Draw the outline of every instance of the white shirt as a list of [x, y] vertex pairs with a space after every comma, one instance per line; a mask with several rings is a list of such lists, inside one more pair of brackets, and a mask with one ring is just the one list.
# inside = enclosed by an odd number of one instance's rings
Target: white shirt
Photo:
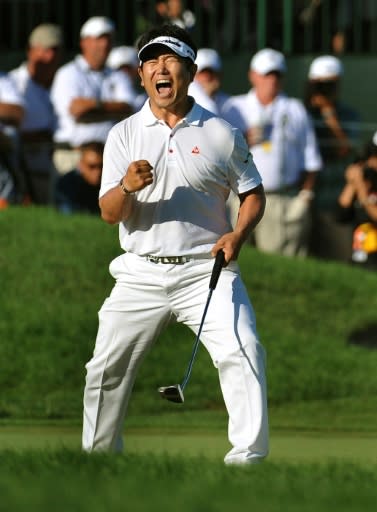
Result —
[[95, 140], [105, 142], [108, 132], [115, 123], [111, 121], [107, 121], [91, 123], [78, 123], [69, 112], [69, 106], [72, 100], [77, 97], [95, 98], [102, 101], [114, 101], [125, 102], [132, 105], [135, 99], [132, 85], [130, 79], [122, 72], [106, 67], [100, 71], [91, 70], [87, 62], [82, 55], [78, 55], [74, 60], [64, 65], [57, 71], [52, 85], [51, 96], [54, 107], [58, 117], [58, 127], [54, 136], [55, 142], [67, 142], [76, 147], [86, 142]]
[[[0, 73], [0, 103], [4, 103], [18, 105], [24, 107], [24, 102], [22, 96], [12, 78], [8, 74], [4, 73]], [[0, 122], [0, 130], [5, 132], [11, 136], [16, 130], [13, 126]]]
[[250, 127], [259, 128], [262, 133], [261, 142], [250, 147], [255, 162], [262, 177], [266, 192], [278, 190], [282, 187], [296, 184], [302, 171], [312, 172], [321, 170], [322, 162], [315, 135], [311, 122], [302, 102], [293, 98], [289, 98], [284, 94], [279, 94], [272, 103], [266, 106], [262, 105], [257, 98], [255, 93], [252, 89], [248, 94], [231, 97], [224, 105], [222, 112], [223, 117], [245, 134]]
[[239, 130], [231, 126], [227, 122], [195, 104], [189, 113], [172, 129], [154, 116], [147, 101], [139, 112], [119, 123], [110, 131], [105, 147], [100, 197], [118, 184], [132, 161], [146, 159], [153, 167], [154, 182], [135, 194], [134, 209], [131, 218], [119, 225], [120, 246], [125, 250], [141, 255], [171, 256], [201, 254], [209, 254], [213, 246], [222, 235], [232, 229], [228, 221], [225, 204], [231, 188], [237, 195], [259, 186], [261, 178], [254, 164], [246, 143]]
[[20, 128], [21, 131], [28, 132], [43, 130], [50, 130], [52, 133], [56, 127], [56, 119], [50, 97], [50, 91], [33, 80], [27, 68], [27, 64], [23, 63], [18, 68], [11, 70], [10, 75], [16, 84], [24, 99], [25, 107], [25, 113]]
[[218, 91], [212, 98], [207, 94], [204, 89], [200, 84], [200, 83], [194, 80], [195, 81], [191, 82], [188, 90], [188, 94], [194, 98], [196, 102], [204, 108], [217, 115], [221, 115], [223, 106], [226, 101], [230, 96], [224, 92]]

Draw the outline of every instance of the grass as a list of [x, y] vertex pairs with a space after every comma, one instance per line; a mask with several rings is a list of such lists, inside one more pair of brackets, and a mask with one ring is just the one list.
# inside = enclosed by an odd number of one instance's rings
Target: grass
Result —
[[105, 510], [165, 511], [170, 510], [193, 511], [211, 511], [242, 510], [246, 507], [268, 511], [373, 511], [375, 506], [377, 477], [376, 467], [333, 462], [323, 465], [302, 463], [292, 464], [266, 463], [245, 468], [226, 467], [222, 464], [202, 457], [187, 458], [181, 455], [170, 456], [136, 455], [112, 457], [101, 455], [88, 456], [71, 450], [64, 449], [53, 452], [34, 453], [30, 452], [19, 454], [3, 452], [0, 480], [1, 503], [5, 510], [20, 511], [49, 510], [64, 511], [72, 509], [76, 511], [89, 510], [95, 512]]
[[[0, 293], [2, 312], [0, 319], [0, 358], [2, 362], [0, 376], [0, 418], [79, 418], [81, 414], [84, 366], [92, 354], [97, 327], [97, 312], [112, 285], [107, 265], [119, 252], [117, 230], [96, 218], [81, 216], [65, 217], [47, 208], [12, 208], [2, 212], [0, 218], [0, 267], [2, 278]], [[270, 405], [283, 407], [287, 404], [357, 398], [364, 402], [377, 394], [377, 351], [349, 343], [352, 332], [375, 322], [377, 274], [341, 264], [288, 258], [260, 253], [245, 245], [240, 258], [241, 271], [256, 310], [259, 334], [268, 354], [268, 387]], [[182, 379], [195, 337], [183, 326], [177, 325], [165, 331], [141, 368], [130, 410], [134, 414], [156, 414], [169, 411], [170, 404], [156, 400], [156, 387]], [[186, 395], [188, 409], [223, 409], [216, 373], [206, 352], [201, 347]], [[202, 394], [204, 386], [209, 392]], [[171, 358], [173, 345], [175, 357]]]
[[[377, 434], [356, 433], [322, 432], [272, 431], [271, 436], [271, 452], [267, 461], [274, 463], [311, 463], [326, 464], [332, 461], [336, 461], [368, 465], [377, 464], [377, 454], [375, 450], [377, 439]], [[206, 430], [181, 428], [132, 428], [126, 429], [126, 446], [125, 457], [136, 455], [153, 456], [181, 456], [189, 459], [193, 457], [203, 457], [220, 463], [230, 447], [224, 431], [212, 430], [208, 425]], [[14, 453], [26, 453], [32, 450], [37, 458], [42, 451], [54, 451], [62, 449], [80, 450], [81, 430], [77, 427], [52, 427], [46, 426], [30, 427], [21, 426], [17, 427], [4, 427], [0, 429], [0, 453], [9, 450]]]
[[[95, 218], [83, 216], [64, 217], [47, 208], [12, 208], [0, 213], [1, 314], [0, 319], [0, 511], [14, 512], [123, 510], [160, 512], [168, 510], [218, 512], [250, 508], [263, 511], [342, 512], [374, 511], [377, 498], [377, 415], [377, 350], [372, 349], [376, 340], [377, 274], [341, 264], [264, 255], [246, 245], [239, 259], [242, 273], [257, 313], [258, 329], [268, 355], [268, 384], [271, 432], [271, 455], [264, 464], [243, 468], [223, 467], [222, 458], [229, 448], [226, 436], [226, 417], [215, 371], [205, 351], [201, 347], [182, 407], [159, 399], [156, 387], [178, 381], [183, 375], [195, 337], [181, 325], [168, 328], [141, 368], [132, 399], [126, 426], [126, 456], [87, 455], [80, 452], [81, 419], [84, 366], [92, 353], [97, 326], [97, 312], [112, 284], [107, 268], [111, 259], [120, 253], [116, 230]], [[354, 344], [356, 331], [369, 329], [370, 348]]]

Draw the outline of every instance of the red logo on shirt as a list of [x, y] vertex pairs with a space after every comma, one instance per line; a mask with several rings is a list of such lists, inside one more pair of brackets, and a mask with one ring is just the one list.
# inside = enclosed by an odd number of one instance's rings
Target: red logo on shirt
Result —
[[199, 154], [200, 152], [199, 148], [196, 146], [192, 149], [192, 153], [195, 154]]

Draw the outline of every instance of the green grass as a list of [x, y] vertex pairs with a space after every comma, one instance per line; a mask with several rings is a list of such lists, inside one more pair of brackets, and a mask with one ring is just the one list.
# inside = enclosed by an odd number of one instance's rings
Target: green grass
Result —
[[[377, 464], [377, 433], [298, 431], [271, 431], [271, 449], [268, 461], [274, 463], [312, 463], [325, 464], [335, 461], [368, 465]], [[125, 428], [125, 456], [129, 457], [134, 455], [173, 456], [180, 455], [188, 459], [201, 456], [220, 463], [230, 447], [225, 434], [225, 430], [212, 429], [210, 422], [203, 428], [182, 426], [178, 428], [173, 426], [161, 427]], [[7, 450], [17, 453], [51, 451], [62, 449], [80, 450], [81, 430], [76, 426], [61, 426], [36, 425], [32, 426], [10, 426], [0, 428], [0, 454]]]
[[268, 511], [370, 511], [375, 510], [377, 481], [376, 467], [353, 464], [346, 465], [333, 462], [324, 465], [312, 464], [292, 464], [266, 463], [245, 468], [227, 467], [220, 463], [201, 457], [169, 456], [137, 455], [112, 457], [104, 455], [85, 455], [71, 450], [64, 449], [53, 452], [30, 452], [19, 454], [3, 452], [0, 479], [1, 505], [4, 510], [21, 511], [47, 510], [64, 511], [70, 510], [95, 512], [104, 510], [163, 511], [169, 510], [192, 511], [219, 511], [253, 509]]
[[[0, 290], [2, 313], [0, 320], [0, 359], [3, 363], [0, 374], [0, 418], [78, 418], [81, 414], [82, 391], [85, 377], [84, 366], [92, 354], [97, 327], [97, 312], [112, 286], [107, 264], [119, 253], [117, 228], [108, 226], [99, 219], [85, 216], [66, 217], [46, 208], [13, 208], [0, 213], [0, 267], [2, 279]], [[352, 331], [374, 322], [377, 309], [377, 274], [341, 264], [287, 258], [260, 253], [245, 245], [240, 258], [241, 269], [256, 311], [259, 332], [268, 354], [268, 378], [269, 400], [271, 405], [356, 397], [362, 400], [377, 394], [377, 351], [348, 344]], [[183, 377], [194, 339], [193, 334], [183, 326], [172, 326], [162, 336], [140, 371], [131, 408], [133, 412], [155, 414], [169, 410], [170, 404], [156, 400], [155, 391], [158, 386], [175, 382]], [[205, 350], [201, 347], [187, 393], [187, 407], [193, 409], [223, 409], [216, 373]], [[174, 361], [171, 355], [174, 344]], [[209, 392], [203, 394], [204, 386]]]
[[0, 340], [0, 511], [14, 512], [132, 510], [157, 512], [171, 510], [209, 512], [234, 510], [363, 512], [375, 510], [377, 499], [377, 351], [348, 343], [353, 331], [371, 326], [371, 338], [376, 339], [377, 274], [340, 264], [263, 255], [246, 245], [240, 257], [242, 274], [256, 310], [259, 333], [268, 354], [268, 386], [271, 432], [271, 455], [264, 464], [243, 468], [228, 468], [221, 461], [229, 447], [226, 437], [227, 419], [219, 389], [216, 372], [203, 348], [199, 351], [183, 406], [160, 400], [156, 387], [181, 380], [194, 342], [193, 334], [180, 325], [169, 328], [160, 338], [141, 369], [132, 398], [126, 425], [126, 456], [86, 455], [80, 452], [81, 421], [85, 363], [91, 357], [97, 328], [97, 312], [112, 285], [107, 264], [120, 253], [116, 227], [109, 227], [97, 218], [82, 216], [65, 217], [45, 208], [12, 208], [0, 213]]

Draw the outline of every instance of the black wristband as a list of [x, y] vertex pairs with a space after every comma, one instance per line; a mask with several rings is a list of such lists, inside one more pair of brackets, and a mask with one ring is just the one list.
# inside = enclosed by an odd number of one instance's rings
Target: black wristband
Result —
[[123, 178], [122, 178], [119, 183], [119, 187], [120, 187], [124, 195], [129, 195], [133, 193], [131, 192], [125, 187], [123, 182]]

